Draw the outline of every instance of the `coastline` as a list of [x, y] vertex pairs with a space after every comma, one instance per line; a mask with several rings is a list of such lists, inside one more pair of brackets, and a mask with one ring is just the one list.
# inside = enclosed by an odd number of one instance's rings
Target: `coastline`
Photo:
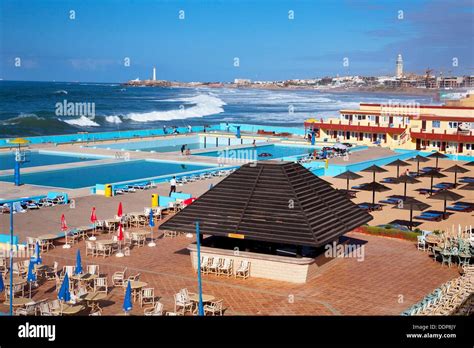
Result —
[[178, 88], [212, 88], [217, 89], [221, 88], [236, 89], [249, 89], [279, 91], [312, 91], [335, 94], [352, 93], [385, 94], [390, 94], [412, 96], [430, 96], [439, 101], [439, 94], [444, 91], [448, 91], [453, 93], [465, 91], [462, 89], [454, 89], [450, 90], [417, 88], [409, 87], [398, 88], [376, 87], [336, 87], [332, 88], [328, 87], [296, 86], [261, 85], [257, 84], [241, 85], [226, 83], [192, 83], [161, 81], [153, 81], [146, 80], [142, 81], [130, 81], [120, 84], [129, 87], [144, 87]]

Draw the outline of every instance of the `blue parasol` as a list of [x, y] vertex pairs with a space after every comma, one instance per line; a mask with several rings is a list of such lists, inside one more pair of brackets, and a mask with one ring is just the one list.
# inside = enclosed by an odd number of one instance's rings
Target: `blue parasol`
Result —
[[127, 287], [125, 294], [124, 302], [123, 303], [123, 307], [122, 307], [125, 312], [127, 312], [131, 310], [133, 306], [131, 296], [132, 298], [131, 289], [131, 285], [129, 281]]

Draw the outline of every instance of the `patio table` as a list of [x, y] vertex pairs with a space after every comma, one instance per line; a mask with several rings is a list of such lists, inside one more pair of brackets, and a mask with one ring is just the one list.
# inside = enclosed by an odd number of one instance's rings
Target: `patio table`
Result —
[[[132, 296], [135, 303], [140, 294], [140, 292], [142, 288], [147, 286], [148, 284], [148, 283], [140, 281], [130, 281], [130, 283], [132, 291]], [[125, 289], [126, 291], [126, 286]]]
[[[15, 297], [17, 298], [13, 298], [12, 302], [12, 306], [15, 307], [22, 307], [29, 303], [35, 302], [32, 299], [23, 297]], [[9, 301], [6, 301], [5, 304], [9, 304]]]
[[82, 305], [75, 305], [65, 304], [61, 304], [61, 308], [60, 312], [58, 309], [52, 311], [55, 312], [53, 313], [64, 315], [72, 315], [76, 314], [85, 309], [86, 308]]
[[81, 299], [87, 302], [87, 306], [93, 311], [100, 311], [101, 309], [100, 305], [100, 301], [104, 300], [107, 296], [108, 295], [102, 292], [89, 292], [86, 294], [81, 296]]
[[[190, 293], [189, 296], [189, 298], [194, 304], [193, 314], [196, 314], [198, 312], [198, 308], [199, 296], [197, 293]], [[202, 295], [202, 302], [204, 303], [202, 304], [211, 302], [215, 300], [215, 298], [213, 295], [203, 294]]]
[[47, 250], [49, 250], [49, 246], [51, 246], [53, 248], [55, 248], [53, 241], [58, 238], [58, 236], [53, 234], [44, 234], [39, 236], [36, 238], [47, 243]]

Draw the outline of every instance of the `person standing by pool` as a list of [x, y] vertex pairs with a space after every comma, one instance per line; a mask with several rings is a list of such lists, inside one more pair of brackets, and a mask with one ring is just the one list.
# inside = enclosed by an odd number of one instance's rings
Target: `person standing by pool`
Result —
[[183, 144], [181, 147], [181, 155], [184, 155], [184, 152], [186, 148], [186, 144]]
[[252, 145], [255, 147], [256, 147], [256, 141], [254, 138], [253, 141]]
[[190, 125], [188, 125], [188, 132], [191, 133], [192, 133], [192, 126]]
[[169, 195], [170, 197], [173, 192], [176, 192], [176, 178], [174, 175], [173, 177], [170, 181], [170, 191]]

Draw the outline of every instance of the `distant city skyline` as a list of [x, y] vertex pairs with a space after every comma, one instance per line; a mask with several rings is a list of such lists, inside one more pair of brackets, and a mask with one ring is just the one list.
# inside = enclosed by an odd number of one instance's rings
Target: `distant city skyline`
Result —
[[232, 81], [237, 78], [270, 81], [342, 75], [378, 76], [383, 75], [395, 76], [397, 55], [403, 56], [403, 73], [423, 74], [427, 68], [434, 69], [434, 75], [474, 75], [474, 13], [471, 0], [461, 0], [457, 2], [413, 0], [379, 2], [366, 0], [354, 2], [341, 0], [301, 1], [179, 1], [158, 1], [104, 0], [99, 2], [90, 0], [48, 1], [3, 0], [0, 4], [0, 78], [8, 80], [106, 82], [122, 82], [134, 79], [152, 79], [155, 66], [157, 80], [219, 82]]

